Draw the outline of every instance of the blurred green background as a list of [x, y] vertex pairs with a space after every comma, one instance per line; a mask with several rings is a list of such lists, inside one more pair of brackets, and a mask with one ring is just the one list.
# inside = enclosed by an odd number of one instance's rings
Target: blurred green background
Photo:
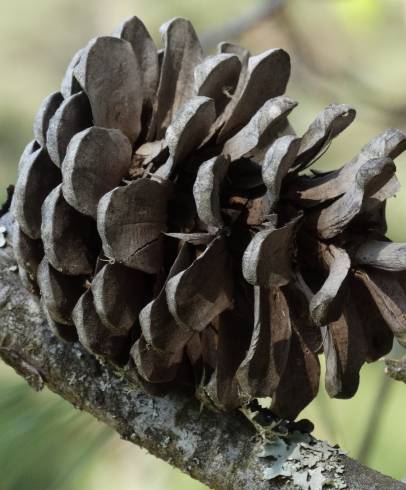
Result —
[[[406, 131], [406, 28], [406, 0], [285, 0], [284, 7], [271, 17], [262, 19], [238, 37], [254, 53], [273, 47], [283, 47], [291, 53], [294, 73], [287, 93], [301, 103], [290, 119], [300, 135], [324, 105], [333, 102], [346, 102], [358, 109], [358, 119], [333, 145], [317, 164], [318, 168], [331, 168], [345, 163], [370, 139], [385, 128], [395, 126]], [[258, 8], [262, 0], [207, 0], [203, 2], [187, 0], [86, 0], [16, 0], [12, 2], [1, 0], [0, 33], [0, 198], [4, 199], [6, 186], [15, 181], [18, 157], [24, 146], [31, 138], [31, 126], [35, 111], [43, 98], [58, 87], [65, 68], [74, 53], [92, 37], [110, 32], [126, 17], [136, 14], [142, 18], [159, 43], [158, 28], [166, 19], [182, 15], [193, 22], [199, 34], [210, 32], [221, 33], [223, 25]], [[50, 393], [35, 394], [8, 368], [0, 364], [0, 490], [48, 490], [161, 489], [192, 490], [206, 488], [128, 443], [121, 441], [112, 432]], [[322, 386], [318, 399], [302, 414], [315, 422], [317, 436], [339, 444], [355, 458], [363, 445], [363, 458], [370, 466], [399, 479], [406, 478], [406, 425], [403, 420], [406, 397], [406, 387], [386, 379], [383, 374], [383, 362], [363, 368], [360, 391], [351, 401], [329, 400]], [[398, 172], [403, 189], [389, 205], [389, 236], [395, 241], [406, 241], [406, 156], [397, 160]], [[395, 355], [403, 353], [398, 346]], [[204, 39], [214, 39], [213, 33]]]

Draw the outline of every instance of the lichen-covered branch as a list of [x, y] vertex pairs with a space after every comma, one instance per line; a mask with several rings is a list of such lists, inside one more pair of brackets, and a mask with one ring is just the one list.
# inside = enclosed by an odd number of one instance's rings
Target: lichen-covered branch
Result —
[[[78, 408], [88, 412], [117, 431], [121, 437], [145, 448], [153, 454], [215, 489], [236, 489], [295, 488], [289, 478], [267, 481], [263, 479], [264, 471], [272, 467], [271, 460], [258, 457], [260, 447], [252, 425], [240, 414], [223, 415], [200, 408], [198, 402], [189, 396], [181, 394], [173, 394], [162, 397], [156, 397], [145, 394], [141, 387], [128, 381], [125, 376], [107, 364], [101, 364], [78, 344], [67, 344], [54, 337], [48, 329], [38, 301], [24, 290], [20, 283], [10, 248], [6, 246], [0, 249], [0, 357], [26, 379], [33, 388], [41, 390], [45, 385]], [[402, 489], [406, 486], [361, 465], [341, 454], [338, 458], [343, 470], [340, 478], [352, 489]], [[2, 217], [0, 224], [7, 227], [7, 217]]]

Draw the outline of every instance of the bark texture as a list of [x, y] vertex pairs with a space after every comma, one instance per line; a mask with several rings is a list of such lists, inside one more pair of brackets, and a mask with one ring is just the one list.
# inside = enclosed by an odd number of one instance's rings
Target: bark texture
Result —
[[[0, 357], [26, 379], [29, 384], [38, 391], [46, 386], [81, 410], [85, 410], [117, 431], [121, 437], [143, 447], [153, 454], [214, 489], [259, 489], [272, 488], [285, 489], [296, 488], [289, 480], [263, 481], [263, 472], [272, 463], [258, 457], [258, 442], [251, 424], [240, 414], [222, 414], [200, 409], [198, 402], [190, 396], [174, 393], [161, 397], [148, 396], [136, 382], [131, 382], [109, 365], [99, 362], [78, 344], [64, 343], [53, 336], [48, 327], [39, 302], [21, 286], [10, 246], [0, 247]], [[405, 485], [365, 467], [345, 456], [340, 456], [340, 462], [344, 467], [342, 478], [349, 489], [405, 489]], [[0, 219], [0, 225], [9, 226], [7, 214]]]

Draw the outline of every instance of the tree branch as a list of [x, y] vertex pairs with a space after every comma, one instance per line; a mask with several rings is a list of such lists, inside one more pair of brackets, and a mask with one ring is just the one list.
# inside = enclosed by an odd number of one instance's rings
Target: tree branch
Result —
[[[145, 394], [140, 386], [133, 384], [121, 373], [110, 366], [99, 362], [78, 344], [67, 344], [54, 337], [48, 329], [38, 301], [23, 289], [15, 271], [15, 266], [10, 247], [0, 248], [0, 357], [28, 381], [38, 391], [45, 385], [80, 409], [88, 412], [117, 431], [121, 437], [145, 448], [151, 453], [215, 489], [262, 489], [269, 488], [290, 489], [295, 487], [289, 479], [268, 481], [263, 480], [264, 469], [271, 467], [271, 461], [258, 457], [258, 445], [252, 425], [240, 414], [226, 415], [205, 410], [201, 411], [198, 403], [189, 396], [178, 394], [156, 397]], [[405, 489], [406, 485], [384, 476], [344, 456], [339, 456], [344, 471], [341, 477], [350, 489]], [[7, 214], [0, 221], [0, 225], [9, 226]]]

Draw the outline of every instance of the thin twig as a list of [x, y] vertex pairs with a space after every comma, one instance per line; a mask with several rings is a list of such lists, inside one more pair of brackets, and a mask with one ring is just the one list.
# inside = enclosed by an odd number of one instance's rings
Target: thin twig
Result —
[[275, 13], [283, 4], [285, 0], [267, 0], [267, 1], [255, 7], [241, 16], [233, 19], [226, 23], [212, 28], [201, 36], [201, 42], [203, 47], [207, 49], [213, 48], [222, 41], [227, 40], [232, 40], [237, 38], [263, 20], [275, 14]]
[[406, 383], [406, 356], [400, 359], [385, 359], [386, 369], [385, 367], [385, 372], [388, 376], [397, 381], [402, 381], [400, 382]]
[[374, 446], [375, 440], [379, 431], [380, 424], [382, 420], [389, 397], [388, 398], [391, 386], [391, 382], [382, 371], [380, 382], [376, 396], [376, 399], [370, 413], [368, 423], [358, 452], [357, 459], [364, 464], [368, 463], [371, 450]]

